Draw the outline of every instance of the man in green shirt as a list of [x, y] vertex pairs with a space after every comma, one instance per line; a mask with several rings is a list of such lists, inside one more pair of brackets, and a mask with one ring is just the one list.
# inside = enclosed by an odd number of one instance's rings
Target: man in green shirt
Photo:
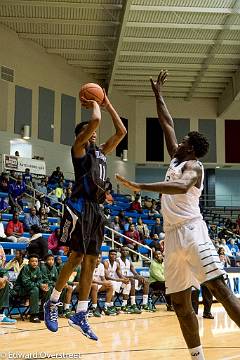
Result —
[[18, 296], [21, 298], [29, 298], [30, 310], [30, 322], [36, 323], [40, 323], [39, 314], [39, 300], [41, 296], [45, 297], [49, 289], [46, 280], [43, 276], [39, 266], [38, 267], [39, 261], [38, 256], [33, 254], [29, 258], [29, 264], [24, 266], [19, 275], [12, 291], [12, 296]]
[[171, 303], [171, 299], [170, 295], [166, 295], [165, 281], [164, 274], [164, 266], [162, 253], [159, 251], [155, 251], [153, 255], [153, 261], [151, 262], [150, 269], [150, 280], [149, 278], [150, 285], [150, 289], [154, 292], [163, 292], [165, 299], [166, 299], [167, 311], [173, 311], [173, 308]]

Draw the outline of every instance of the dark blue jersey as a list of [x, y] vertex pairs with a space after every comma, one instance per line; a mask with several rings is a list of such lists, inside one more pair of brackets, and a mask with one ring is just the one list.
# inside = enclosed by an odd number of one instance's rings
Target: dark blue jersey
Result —
[[73, 187], [71, 199], [74, 200], [78, 199], [82, 197], [95, 202], [99, 203], [103, 203], [105, 199], [106, 185], [105, 181], [106, 177], [107, 165], [105, 156], [98, 147], [94, 145], [90, 145], [86, 150], [86, 155], [80, 158], [76, 158], [73, 153], [73, 149], [71, 150], [72, 160], [75, 176], [75, 183]]

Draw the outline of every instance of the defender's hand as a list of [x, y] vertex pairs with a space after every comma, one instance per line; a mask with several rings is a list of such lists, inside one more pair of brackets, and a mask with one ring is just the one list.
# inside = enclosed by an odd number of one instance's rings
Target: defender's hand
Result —
[[157, 79], [157, 81], [153, 81], [153, 80], [151, 77], [150, 80], [152, 88], [153, 91], [155, 95], [159, 95], [161, 92], [162, 88], [164, 84], [167, 79], [168, 74], [167, 70], [161, 70], [159, 75]]
[[133, 191], [139, 191], [141, 190], [139, 186], [140, 185], [136, 183], [128, 180], [118, 174], [115, 174], [115, 176], [116, 180], [126, 187]]

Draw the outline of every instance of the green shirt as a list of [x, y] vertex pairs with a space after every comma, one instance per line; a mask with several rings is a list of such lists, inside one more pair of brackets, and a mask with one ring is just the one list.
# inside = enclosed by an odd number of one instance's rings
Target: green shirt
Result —
[[163, 262], [161, 263], [160, 263], [155, 260], [154, 259], [151, 263], [150, 268], [150, 277], [149, 282], [152, 283], [158, 281], [164, 282], [165, 281], [164, 274], [164, 266]]
[[14, 287], [19, 288], [19, 287], [29, 291], [34, 287], [40, 287], [41, 284], [44, 284], [42, 273], [39, 267], [37, 266], [35, 269], [33, 268], [29, 265], [25, 265], [22, 269], [17, 279]]
[[47, 264], [43, 264], [41, 267], [41, 270], [44, 281], [44, 283], [46, 283], [51, 286], [54, 286], [57, 280], [58, 276], [58, 272], [56, 266], [54, 265], [51, 267], [50, 268]]

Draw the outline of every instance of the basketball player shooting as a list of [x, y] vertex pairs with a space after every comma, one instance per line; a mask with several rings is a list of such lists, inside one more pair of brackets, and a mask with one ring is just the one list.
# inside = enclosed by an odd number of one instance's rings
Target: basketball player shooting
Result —
[[167, 72], [162, 69], [155, 83], [151, 78], [151, 85], [155, 96], [159, 121], [164, 133], [169, 154], [172, 159], [164, 182], [152, 183], [137, 183], [129, 181], [117, 174], [116, 179], [123, 185], [134, 191], [153, 191], [162, 194], [162, 210], [165, 232], [165, 269], [166, 293], [171, 295], [173, 305], [180, 324], [181, 329], [192, 359], [201, 360], [205, 359], [202, 347], [200, 342], [198, 321], [192, 307], [191, 298], [191, 290], [192, 286], [199, 288], [199, 284], [204, 284], [224, 307], [232, 320], [240, 327], [240, 302], [227, 286], [224, 280], [224, 273], [221, 269], [218, 255], [208, 235], [208, 231], [199, 209], [199, 198], [203, 189], [204, 169], [198, 159], [202, 157], [207, 153], [209, 146], [207, 139], [200, 133], [193, 131], [188, 133], [179, 145], [177, 142], [173, 120], [169, 113], [162, 96], [162, 89], [167, 77]]
[[80, 331], [87, 337], [93, 340], [99, 340], [87, 322], [88, 300], [91, 287], [93, 274], [104, 236], [104, 215], [99, 205], [105, 201], [106, 159], [106, 155], [113, 151], [126, 134], [126, 130], [119, 116], [105, 94], [102, 106], [108, 111], [112, 119], [116, 132], [107, 142], [98, 147], [96, 145], [97, 136], [96, 131], [100, 124], [101, 120], [101, 113], [100, 108], [97, 102], [93, 100], [88, 100], [82, 97], [80, 100], [83, 107], [92, 109], [92, 115], [89, 122], [83, 122], [78, 124], [75, 129], [75, 134], [76, 138], [71, 150], [72, 160], [75, 176], [75, 181], [71, 198], [66, 202], [65, 206], [64, 215], [61, 224], [61, 234], [60, 245], [69, 246], [71, 253], [66, 264], [61, 271], [49, 301], [44, 304], [44, 318], [47, 328], [55, 333], [58, 329], [58, 307], [61, 303], [59, 301], [60, 295], [74, 269], [81, 263], [81, 271], [79, 283], [79, 299], [76, 314], [70, 317], [69, 322], [70, 325]]

